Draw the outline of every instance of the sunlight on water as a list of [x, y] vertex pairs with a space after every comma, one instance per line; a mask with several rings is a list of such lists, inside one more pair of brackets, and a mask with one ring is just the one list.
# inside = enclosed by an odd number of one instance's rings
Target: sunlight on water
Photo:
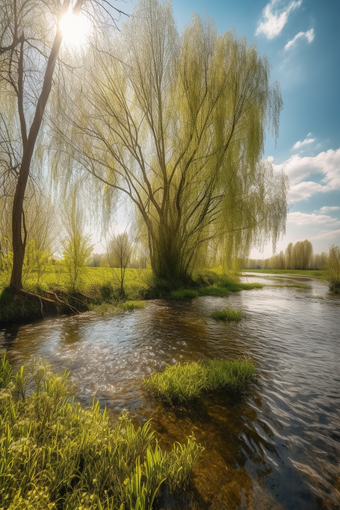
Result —
[[[309, 278], [257, 274], [243, 277], [243, 281], [260, 282], [266, 286], [261, 290], [245, 291], [223, 298], [200, 297], [188, 302], [152, 301], [143, 309], [112, 317], [101, 316], [91, 313], [45, 321], [0, 331], [0, 347], [8, 350], [8, 357], [16, 367], [40, 356], [50, 361], [54, 370], [70, 369], [72, 381], [76, 383], [78, 398], [85, 404], [90, 404], [94, 395], [115, 414], [127, 407], [136, 423], [151, 418], [164, 446], [170, 446], [175, 441], [184, 441], [192, 432], [206, 449], [194, 470], [191, 491], [175, 504], [171, 497], [161, 502], [164, 509], [184, 508], [221, 510], [228, 509], [338, 509], [340, 498], [340, 427], [339, 423], [340, 401], [340, 299], [329, 294], [326, 284]], [[179, 361], [250, 356], [257, 366], [257, 380], [240, 395], [221, 394], [204, 399], [196, 410], [166, 409], [147, 396], [143, 388], [142, 378]], [[222, 324], [210, 319], [211, 312], [229, 307], [243, 310], [244, 318], [240, 323]]]

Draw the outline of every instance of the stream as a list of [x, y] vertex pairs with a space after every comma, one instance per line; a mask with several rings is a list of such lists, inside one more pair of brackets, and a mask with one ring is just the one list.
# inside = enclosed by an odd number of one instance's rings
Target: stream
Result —
[[[175, 441], [185, 442], [192, 432], [205, 449], [192, 474], [192, 482], [187, 494], [175, 502], [170, 496], [161, 503], [163, 509], [224, 510], [230, 509], [287, 510], [340, 509], [340, 297], [330, 294], [326, 283], [313, 278], [290, 275], [244, 274], [241, 281], [264, 283], [264, 288], [231, 294], [227, 297], [200, 297], [186, 301], [155, 300], [147, 302], [145, 308], [112, 316], [90, 312], [75, 316], [68, 316], [0, 329], [0, 351], [7, 350], [8, 359], [17, 368], [35, 358], [46, 358], [55, 371], [70, 370], [70, 378], [76, 385], [77, 397], [84, 405], [90, 405], [94, 396], [116, 416], [125, 408], [136, 425], [151, 419], [163, 447], [170, 448]], [[230, 394], [226, 391], [204, 399], [197, 409], [167, 409], [147, 395], [143, 386], [143, 377], [178, 362], [240, 357], [249, 356], [256, 365], [257, 377], [242, 393]], [[219, 323], [210, 318], [211, 312], [227, 308], [242, 310], [245, 316], [240, 323]]]

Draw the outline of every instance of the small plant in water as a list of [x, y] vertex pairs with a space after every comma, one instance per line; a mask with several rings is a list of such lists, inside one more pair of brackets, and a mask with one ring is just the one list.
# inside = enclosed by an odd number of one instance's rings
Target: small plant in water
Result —
[[239, 321], [241, 320], [243, 316], [242, 311], [236, 310], [221, 310], [223, 311], [218, 311], [214, 312], [211, 314], [211, 318], [221, 321]]
[[236, 390], [242, 388], [247, 380], [251, 380], [255, 374], [255, 365], [248, 359], [233, 360], [215, 359], [207, 363], [204, 363], [200, 361], [196, 362], [177, 363], [177, 364], [166, 368], [163, 373], [156, 373], [144, 379], [147, 390], [154, 396], [170, 404], [185, 403], [192, 401], [200, 397], [204, 394], [226, 387]]
[[[192, 468], [203, 449], [191, 435], [185, 445], [176, 444], [169, 453], [161, 449], [149, 422], [136, 429], [126, 413], [122, 413], [115, 428], [111, 426], [106, 411], [100, 412], [99, 402], [93, 401], [92, 409], [83, 409], [80, 404], [71, 399], [67, 373], [53, 375], [49, 366], [35, 363], [28, 372], [23, 366], [14, 376], [5, 353], [0, 363], [0, 464], [1, 468], [0, 485], [0, 496], [1, 508], [5, 510], [78, 510], [83, 509], [118, 510], [152, 510], [154, 502], [163, 490], [172, 493], [185, 490]], [[29, 395], [26, 388], [31, 387]]]

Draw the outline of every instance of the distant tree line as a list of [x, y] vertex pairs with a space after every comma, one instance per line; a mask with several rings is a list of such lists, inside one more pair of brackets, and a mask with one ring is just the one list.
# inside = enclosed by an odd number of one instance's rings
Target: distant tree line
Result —
[[285, 251], [281, 250], [280, 252], [266, 259], [248, 259], [245, 264], [245, 268], [254, 269], [297, 269], [301, 270], [314, 269], [322, 269], [326, 266], [328, 257], [327, 253], [323, 252], [320, 254], [314, 254], [312, 243], [306, 239], [306, 240], [297, 242], [294, 244], [290, 242]]

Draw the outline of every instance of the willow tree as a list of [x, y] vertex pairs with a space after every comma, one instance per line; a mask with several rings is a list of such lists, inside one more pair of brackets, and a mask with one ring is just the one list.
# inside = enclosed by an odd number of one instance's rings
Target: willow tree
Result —
[[77, 120], [72, 129], [72, 157], [102, 182], [107, 190], [111, 187], [128, 197], [135, 206], [147, 233], [153, 271], [158, 277], [177, 282], [189, 281], [195, 264], [211, 239], [218, 239], [225, 252], [235, 253], [272, 238], [274, 243], [285, 227], [286, 213], [286, 177], [282, 174], [275, 176], [269, 163], [262, 163], [265, 130], [270, 126], [276, 138], [282, 102], [278, 84], [269, 85], [269, 62], [251, 45], [231, 32], [218, 35], [215, 23], [209, 19], [202, 20], [196, 14], [180, 36], [177, 31], [170, 2], [160, 3], [156, 0], [140, 0], [131, 18], [125, 25], [120, 36], [108, 38], [105, 46], [88, 56], [88, 68], [81, 78], [83, 95], [73, 98], [72, 108], [77, 108]]

